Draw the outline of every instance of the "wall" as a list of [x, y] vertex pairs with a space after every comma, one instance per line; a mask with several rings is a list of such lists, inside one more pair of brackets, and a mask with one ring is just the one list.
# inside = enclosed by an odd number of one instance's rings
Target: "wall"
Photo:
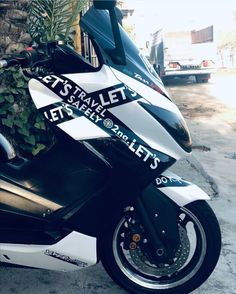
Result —
[[31, 40], [30, 35], [26, 32], [26, 28], [27, 14], [26, 10], [30, 0], [20, 0], [16, 1], [12, 0], [0, 0], [0, 29], [1, 27], [0, 34], [0, 57], [5, 54], [9, 54], [20, 51], [29, 44]]

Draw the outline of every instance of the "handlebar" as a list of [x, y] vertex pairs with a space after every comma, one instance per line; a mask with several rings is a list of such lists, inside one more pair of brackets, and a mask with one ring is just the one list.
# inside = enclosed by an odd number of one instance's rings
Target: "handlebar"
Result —
[[19, 65], [23, 68], [27, 68], [36, 66], [40, 65], [41, 66], [46, 65], [52, 60], [54, 52], [58, 43], [55, 41], [51, 41], [46, 43], [40, 43], [37, 47], [33, 47], [35, 48], [30, 47], [24, 50], [20, 53], [6, 58], [1, 60], [0, 61], [0, 68], [7, 68], [13, 66]]
[[38, 59], [38, 54], [36, 50], [32, 48], [28, 48], [20, 53], [21, 54], [14, 55], [10, 57], [0, 60], [0, 68], [7, 68], [13, 66], [19, 65], [23, 68], [29, 67], [33, 65]]

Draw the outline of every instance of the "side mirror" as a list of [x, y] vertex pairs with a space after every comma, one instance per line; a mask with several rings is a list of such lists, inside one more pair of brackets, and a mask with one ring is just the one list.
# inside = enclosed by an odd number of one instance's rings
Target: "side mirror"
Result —
[[116, 4], [117, 0], [93, 0], [94, 7], [97, 9], [102, 10], [107, 9], [109, 12], [110, 18], [115, 44], [115, 49], [111, 51], [112, 58], [114, 62], [120, 65], [125, 65], [126, 63], [126, 58], [122, 40], [120, 31], [118, 23], [117, 15], [115, 9]]
[[109, 10], [113, 9], [116, 5], [117, 1], [115, 0], [94, 0], [93, 3], [95, 8], [97, 9], [101, 9], [101, 10], [105, 9]]

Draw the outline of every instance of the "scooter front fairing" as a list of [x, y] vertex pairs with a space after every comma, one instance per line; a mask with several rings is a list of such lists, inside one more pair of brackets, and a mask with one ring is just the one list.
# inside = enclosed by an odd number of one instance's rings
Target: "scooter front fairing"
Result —
[[[54, 74], [36, 79], [31, 79], [29, 86], [30, 92], [36, 106], [44, 115], [48, 121], [75, 139], [83, 143], [97, 154], [106, 159], [115, 168], [120, 171], [120, 176], [126, 178], [131, 175], [138, 182], [142, 183], [143, 187], [179, 159], [189, 154], [191, 150], [191, 141], [188, 130], [183, 118], [175, 104], [171, 101], [160, 80], [146, 60], [121, 28], [121, 36], [124, 44], [126, 59], [126, 65], [120, 65], [113, 61], [112, 50], [114, 46], [111, 27], [108, 14], [104, 11], [98, 11], [92, 7], [81, 19], [81, 26], [89, 35], [92, 39], [99, 58], [100, 67], [95, 69], [88, 66], [84, 60], [65, 46], [57, 46], [55, 50]], [[91, 72], [80, 72], [80, 68], [86, 68]], [[65, 60], [64, 67], [59, 61]], [[78, 68], [76, 73], [76, 63]]]

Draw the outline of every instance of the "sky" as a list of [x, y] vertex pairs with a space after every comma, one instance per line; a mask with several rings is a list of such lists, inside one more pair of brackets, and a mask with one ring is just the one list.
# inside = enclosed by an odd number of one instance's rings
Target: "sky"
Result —
[[136, 37], [136, 42], [141, 43], [148, 39], [151, 33], [155, 32], [160, 27], [164, 27], [168, 30], [172, 30], [198, 29], [214, 24], [216, 31], [225, 31], [229, 30], [234, 26], [236, 26], [236, 22], [233, 18], [233, 10], [236, 14], [236, 0], [125, 0], [126, 4], [130, 7], [135, 9], [135, 11], [131, 21], [135, 23]]

